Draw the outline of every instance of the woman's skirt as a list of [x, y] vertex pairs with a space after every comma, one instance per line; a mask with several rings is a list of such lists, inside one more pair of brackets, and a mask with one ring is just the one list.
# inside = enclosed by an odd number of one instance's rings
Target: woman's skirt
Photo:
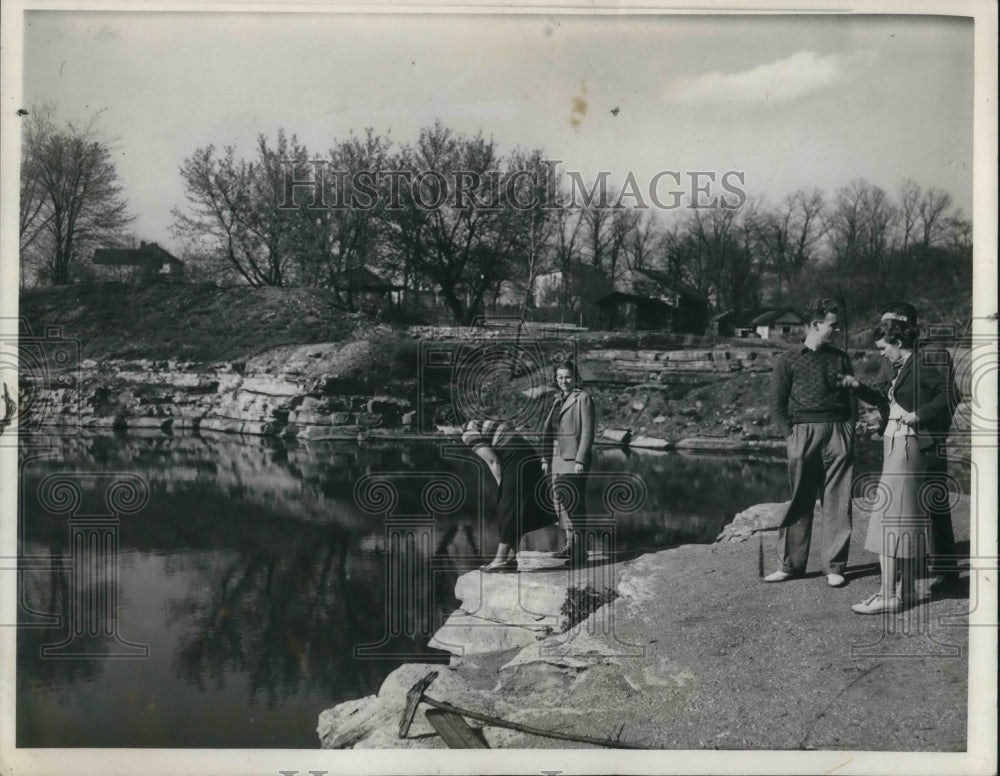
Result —
[[551, 491], [541, 466], [541, 459], [534, 450], [526, 447], [502, 448], [501, 456], [501, 480], [497, 497], [497, 511], [499, 540], [516, 548], [523, 534], [554, 524], [556, 520], [551, 498]]
[[921, 559], [930, 553], [931, 529], [927, 500], [930, 496], [926, 486], [929, 456], [920, 450], [916, 436], [886, 436], [883, 442], [883, 465], [864, 548], [878, 554], [892, 557]]

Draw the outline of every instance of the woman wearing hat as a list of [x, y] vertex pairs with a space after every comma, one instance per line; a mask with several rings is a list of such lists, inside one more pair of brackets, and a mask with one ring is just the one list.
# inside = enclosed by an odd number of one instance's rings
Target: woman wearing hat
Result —
[[874, 614], [899, 611], [916, 603], [915, 581], [926, 561], [932, 539], [929, 509], [934, 498], [927, 490], [928, 475], [936, 448], [947, 434], [955, 404], [956, 394], [949, 371], [937, 359], [924, 357], [916, 347], [918, 332], [915, 309], [911, 305], [897, 304], [887, 309], [873, 332], [876, 347], [896, 372], [885, 385], [864, 385], [851, 375], [842, 377], [843, 384], [857, 391], [859, 398], [888, 410], [883, 439], [883, 465], [876, 498], [879, 507], [872, 512], [865, 547], [879, 556], [882, 577], [880, 590], [863, 602], [851, 607], [858, 614]]
[[487, 465], [498, 485], [496, 504], [499, 543], [494, 559], [479, 570], [488, 573], [512, 573], [518, 570], [516, 555], [521, 535], [553, 524], [556, 520], [554, 511], [545, 503], [546, 485], [540, 455], [526, 439], [502, 422], [473, 420], [467, 423], [462, 439]]

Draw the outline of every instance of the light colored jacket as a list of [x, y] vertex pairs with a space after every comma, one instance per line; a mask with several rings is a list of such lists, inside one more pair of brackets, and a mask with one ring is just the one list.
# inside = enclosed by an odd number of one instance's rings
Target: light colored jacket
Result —
[[591, 397], [584, 390], [574, 389], [565, 400], [554, 403], [547, 416], [543, 427], [546, 435], [543, 444], [547, 459], [550, 455], [567, 461], [572, 460], [589, 468], [591, 460], [595, 431], [595, 408]]

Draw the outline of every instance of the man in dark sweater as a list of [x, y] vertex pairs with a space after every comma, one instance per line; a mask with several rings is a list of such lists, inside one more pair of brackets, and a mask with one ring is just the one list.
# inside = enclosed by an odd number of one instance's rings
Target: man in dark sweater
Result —
[[829, 584], [837, 588], [847, 583], [843, 575], [846, 565], [852, 525], [851, 499], [854, 455], [854, 428], [857, 415], [857, 403], [851, 392], [840, 386], [840, 377], [854, 373], [849, 355], [829, 344], [839, 330], [839, 306], [834, 300], [822, 298], [811, 301], [806, 314], [806, 336], [801, 348], [783, 355], [775, 365], [773, 416], [786, 438], [792, 500], [780, 525], [778, 545], [782, 568], [765, 577], [765, 582], [781, 582], [804, 574], [809, 553], [815, 500], [820, 495], [824, 516], [822, 565]]

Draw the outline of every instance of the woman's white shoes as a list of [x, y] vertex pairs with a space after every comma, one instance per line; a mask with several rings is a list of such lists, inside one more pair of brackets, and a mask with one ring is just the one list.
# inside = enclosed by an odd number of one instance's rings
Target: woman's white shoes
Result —
[[887, 602], [881, 593], [876, 593], [862, 603], [853, 605], [852, 609], [855, 613], [869, 615], [884, 613], [896, 613], [902, 611], [903, 607], [901, 600], [897, 597], [893, 595]]

